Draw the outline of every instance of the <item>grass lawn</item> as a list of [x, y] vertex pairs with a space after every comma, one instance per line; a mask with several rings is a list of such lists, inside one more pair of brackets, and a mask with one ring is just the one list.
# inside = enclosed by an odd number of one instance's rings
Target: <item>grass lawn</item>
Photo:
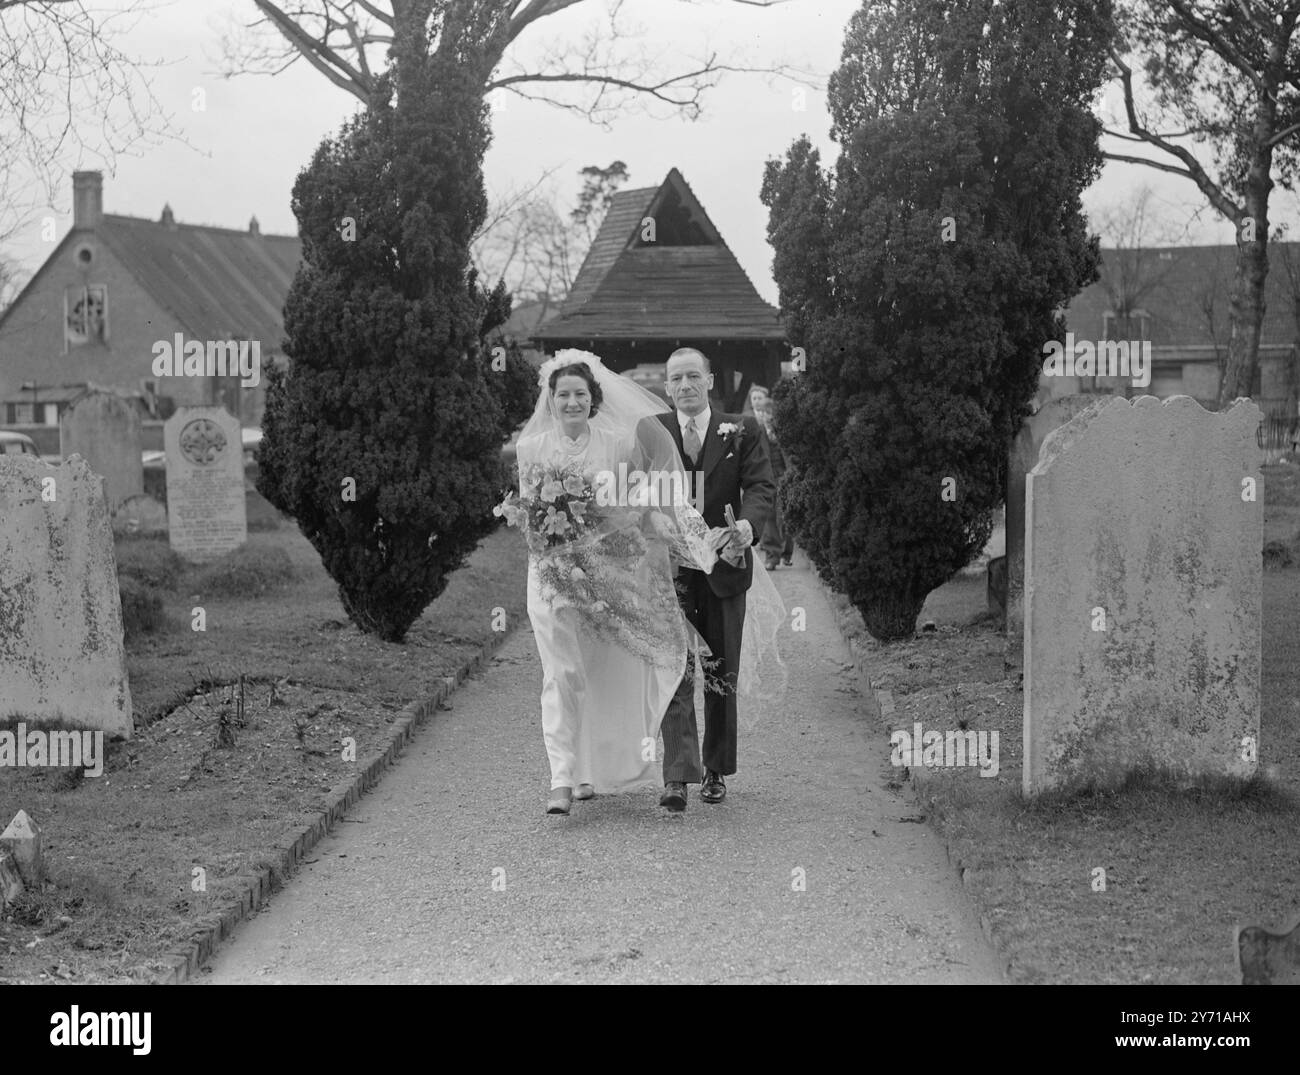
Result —
[[[881, 645], [867, 635], [857, 612], [837, 597], [845, 625], [864, 655], [874, 688], [891, 690], [895, 708], [888, 728], [970, 728], [1000, 732], [1000, 772], [996, 778], [979, 777], [977, 770], [930, 769], [921, 775], [918, 791], [967, 874], [968, 890], [997, 933], [1019, 981], [1042, 983], [1237, 983], [1232, 937], [1235, 924], [1287, 928], [1300, 916], [1300, 596], [1300, 466], [1265, 467], [1265, 538], [1291, 544], [1295, 565], [1265, 572], [1263, 582], [1264, 641], [1260, 757], [1262, 778], [1243, 786], [1217, 782], [1181, 789], [1157, 774], [1140, 774], [1119, 791], [1025, 800], [1021, 794], [1023, 694], [1003, 673], [1004, 638], [986, 612], [985, 579], [959, 577], [931, 594], [920, 619], [935, 619], [937, 630], [904, 643]], [[1105, 869], [1105, 891], [1094, 891], [1093, 870]]]
[[[152, 632], [128, 639], [127, 654], [136, 726], [134, 739], [110, 748], [103, 777], [75, 779], [67, 770], [0, 770], [0, 826], [22, 807], [40, 824], [51, 882], [44, 892], [24, 895], [0, 920], [0, 983], [147, 981], [163, 969], [159, 957], [188, 939], [195, 920], [236, 903], [249, 875], [274, 864], [272, 850], [289, 829], [317, 816], [327, 793], [387, 742], [387, 728], [409, 702], [425, 699], [491, 636], [496, 606], [515, 624], [526, 616], [524, 546], [515, 533], [500, 530], [487, 539], [399, 646], [364, 635], [349, 623], [316, 552], [291, 523], [280, 526], [256, 494], [250, 496], [250, 540], [237, 556], [214, 568], [183, 568], [163, 595], [164, 622]], [[118, 556], [153, 561], [142, 539], [121, 539]], [[235, 723], [239, 677], [244, 680], [244, 723]], [[195, 607], [206, 613], [206, 631], [193, 630]], [[355, 739], [355, 760], [343, 761], [344, 739]], [[165, 560], [165, 541], [153, 551]]]

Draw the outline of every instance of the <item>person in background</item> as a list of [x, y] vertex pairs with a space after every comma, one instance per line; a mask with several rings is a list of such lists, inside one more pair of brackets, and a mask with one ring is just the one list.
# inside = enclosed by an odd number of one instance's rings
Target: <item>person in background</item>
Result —
[[[778, 497], [773, 500], [772, 510], [764, 526], [760, 540], [760, 548], [764, 554], [766, 569], [773, 570], [781, 563], [792, 567], [793, 538], [786, 529]], [[751, 400], [755, 405], [755, 416], [766, 435], [773, 474], [778, 484], [785, 469], [785, 460], [774, 431], [772, 401], [764, 389], [751, 390]], [[762, 396], [754, 396], [756, 391], [763, 392]]]

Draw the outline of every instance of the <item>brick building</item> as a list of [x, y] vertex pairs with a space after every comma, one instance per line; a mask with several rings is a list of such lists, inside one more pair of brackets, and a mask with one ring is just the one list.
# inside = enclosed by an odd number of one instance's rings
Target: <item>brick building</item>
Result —
[[[31, 432], [45, 453], [56, 453], [59, 414], [89, 385], [104, 386], [136, 397], [149, 418], [165, 419], [176, 406], [221, 402], [247, 426], [260, 425], [265, 393], [265, 365], [280, 354], [283, 332], [282, 309], [302, 253], [297, 237], [262, 235], [254, 217], [245, 231], [177, 223], [168, 205], [157, 221], [104, 213], [101, 172], [74, 172], [74, 215], [72, 228], [0, 318], [0, 427]], [[174, 341], [178, 335], [224, 354], [229, 342], [257, 342], [263, 370], [257, 387], [241, 387], [239, 376], [154, 376], [153, 367], [157, 343]]]
[[[1229, 301], [1236, 259], [1236, 247], [1226, 245], [1136, 249], [1102, 249], [1101, 278], [1074, 297], [1065, 314], [1069, 331], [1080, 341], [1149, 341], [1153, 366], [1149, 386], [1137, 387], [1123, 377], [1040, 377], [1040, 401], [1054, 396], [1089, 392], [1165, 398], [1179, 393], [1194, 397], [1209, 409], [1216, 409], [1221, 363], [1226, 361], [1229, 330]], [[1300, 386], [1300, 362], [1296, 361], [1300, 338], [1300, 243], [1270, 242], [1266, 300], [1255, 380], [1248, 394], [1267, 412], [1296, 416]]]

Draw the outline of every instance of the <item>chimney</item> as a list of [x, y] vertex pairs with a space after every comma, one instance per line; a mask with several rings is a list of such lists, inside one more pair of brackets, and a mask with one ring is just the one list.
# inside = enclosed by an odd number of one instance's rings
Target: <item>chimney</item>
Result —
[[165, 203], [160, 218], [160, 223], [169, 228], [175, 228], [174, 215], [169, 203]]
[[260, 236], [260, 226], [256, 216], [253, 216], [250, 221], [249, 228], [249, 234], [253, 236]]
[[73, 173], [74, 203], [74, 213], [73, 228], [95, 229], [102, 220], [103, 211], [102, 202], [102, 171], [79, 171]]

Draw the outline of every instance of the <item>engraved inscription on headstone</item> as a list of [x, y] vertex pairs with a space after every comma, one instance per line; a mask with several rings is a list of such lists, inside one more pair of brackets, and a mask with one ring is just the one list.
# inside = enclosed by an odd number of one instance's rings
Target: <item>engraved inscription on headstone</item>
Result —
[[214, 559], [242, 545], [247, 539], [245, 481], [240, 423], [221, 407], [181, 407], [164, 425], [167, 479], [168, 523], [170, 546], [179, 554], [197, 562]]

